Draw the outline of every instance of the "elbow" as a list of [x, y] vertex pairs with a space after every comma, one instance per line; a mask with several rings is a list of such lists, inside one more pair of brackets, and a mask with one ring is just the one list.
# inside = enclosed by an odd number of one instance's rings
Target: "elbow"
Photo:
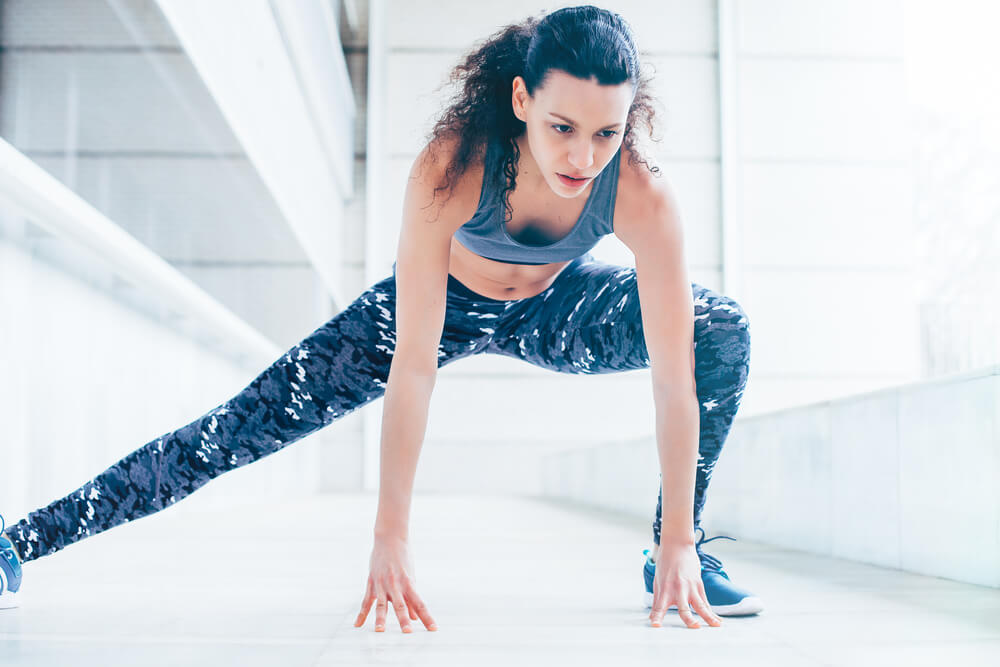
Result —
[[680, 379], [662, 380], [658, 381], [654, 378], [653, 387], [654, 395], [658, 400], [661, 399], [689, 401], [697, 402], [697, 394], [696, 385], [693, 377], [689, 378], [684, 377]]
[[409, 377], [417, 377], [427, 379], [433, 382], [436, 378], [438, 367], [436, 358], [432, 361], [422, 357], [417, 357], [395, 354], [392, 359], [390, 366], [389, 377], [394, 376], [405, 375]]

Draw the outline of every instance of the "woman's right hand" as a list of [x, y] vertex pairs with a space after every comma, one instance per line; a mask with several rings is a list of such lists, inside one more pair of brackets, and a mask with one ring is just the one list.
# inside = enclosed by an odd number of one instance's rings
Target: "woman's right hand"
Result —
[[365, 596], [361, 604], [361, 609], [354, 625], [358, 628], [365, 623], [373, 603], [377, 600], [376, 609], [375, 631], [380, 632], [384, 631], [387, 612], [387, 602], [391, 601], [403, 632], [413, 632], [409, 621], [421, 619], [429, 631], [436, 631], [437, 627], [426, 606], [413, 587], [416, 580], [415, 573], [409, 554], [407, 541], [402, 538], [376, 536], [370, 560], [370, 572]]

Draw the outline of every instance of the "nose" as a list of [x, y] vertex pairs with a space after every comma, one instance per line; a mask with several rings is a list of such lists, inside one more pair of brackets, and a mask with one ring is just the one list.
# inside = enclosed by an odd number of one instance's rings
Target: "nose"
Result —
[[577, 171], [586, 171], [594, 162], [594, 152], [591, 143], [588, 141], [575, 144], [572, 148], [569, 155], [569, 162]]

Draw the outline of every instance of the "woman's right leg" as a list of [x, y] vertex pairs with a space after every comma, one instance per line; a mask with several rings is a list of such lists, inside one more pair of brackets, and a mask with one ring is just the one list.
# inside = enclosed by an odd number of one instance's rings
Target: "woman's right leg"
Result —
[[[129, 454], [78, 489], [8, 526], [5, 531], [24, 563], [55, 552], [75, 542], [131, 520], [150, 515], [182, 499], [217, 476], [275, 452], [383, 395], [395, 346], [395, 276], [389, 276], [365, 291], [350, 305], [280, 357], [234, 397], [186, 425], [162, 435]], [[439, 353], [439, 366], [484, 349], [487, 337], [460, 297], [449, 292], [449, 303]]]

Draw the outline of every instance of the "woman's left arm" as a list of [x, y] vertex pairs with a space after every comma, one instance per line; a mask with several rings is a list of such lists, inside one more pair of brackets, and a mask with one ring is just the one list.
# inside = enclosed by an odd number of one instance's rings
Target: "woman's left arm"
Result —
[[655, 426], [662, 481], [662, 509], [659, 553], [654, 581], [654, 602], [650, 617], [657, 626], [670, 604], [676, 604], [681, 617], [689, 627], [700, 627], [688, 608], [689, 604], [711, 625], [721, 625], [721, 620], [710, 609], [701, 576], [701, 565], [695, 547], [693, 508], [700, 429], [700, 417], [695, 378], [693, 295], [684, 257], [683, 231], [674, 196], [666, 181], [646, 180], [633, 210], [616, 224], [616, 234], [633, 252], [636, 262], [636, 276], [643, 332], [650, 364], [656, 416]]
[[661, 470], [662, 487], [661, 542], [669, 541], [679, 545], [696, 545], [693, 523], [693, 501], [695, 489], [700, 420], [696, 394], [654, 386], [655, 423], [657, 447]]

